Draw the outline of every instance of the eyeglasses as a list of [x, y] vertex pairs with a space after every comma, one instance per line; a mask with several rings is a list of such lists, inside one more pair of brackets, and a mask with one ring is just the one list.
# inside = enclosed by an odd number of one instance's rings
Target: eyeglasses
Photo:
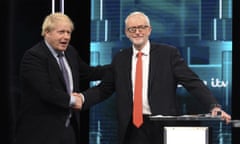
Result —
[[146, 25], [138, 25], [140, 26], [135, 26], [127, 28], [127, 30], [131, 33], [135, 33], [137, 29], [141, 31], [146, 29], [150, 26]]

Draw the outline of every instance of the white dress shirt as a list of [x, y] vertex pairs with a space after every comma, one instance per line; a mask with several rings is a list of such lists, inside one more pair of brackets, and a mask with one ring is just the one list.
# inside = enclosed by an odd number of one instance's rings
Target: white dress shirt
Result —
[[[149, 69], [150, 51], [150, 42], [148, 41], [147, 43], [141, 51], [143, 53], [142, 57], [142, 61], [143, 67], [142, 65], [143, 71], [143, 87], [142, 91], [143, 101], [142, 99], [143, 105], [143, 114], [151, 115], [151, 112], [148, 100], [148, 85]], [[137, 56], [138, 50], [135, 50], [137, 49], [133, 47], [132, 64], [132, 78], [133, 94], [134, 92], [135, 80], [136, 64], [137, 60]], [[134, 97], [134, 94], [133, 95]]]

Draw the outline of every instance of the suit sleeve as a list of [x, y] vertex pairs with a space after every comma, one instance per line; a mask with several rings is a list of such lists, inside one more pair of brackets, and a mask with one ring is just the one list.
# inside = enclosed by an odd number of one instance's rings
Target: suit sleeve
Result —
[[113, 94], [115, 90], [114, 83], [114, 73], [113, 69], [111, 65], [109, 65], [109, 67], [105, 72], [105, 74], [101, 82], [98, 86], [93, 87], [83, 92], [84, 98], [85, 96], [85, 101], [83, 107], [83, 109], [87, 109], [93, 105], [94, 105], [101, 102], [109, 97]]
[[176, 78], [178, 84], [180, 84], [186, 88], [189, 93], [193, 96], [197, 97], [197, 99], [201, 101], [206, 107], [206, 109], [208, 109], [210, 108], [212, 104], [216, 104], [218, 103], [216, 99], [213, 95], [209, 89], [203, 82], [196, 73], [193, 72], [187, 65], [184, 60], [181, 56], [179, 51], [176, 49], [175, 48], [172, 52], [172, 67], [174, 71], [174, 75]]

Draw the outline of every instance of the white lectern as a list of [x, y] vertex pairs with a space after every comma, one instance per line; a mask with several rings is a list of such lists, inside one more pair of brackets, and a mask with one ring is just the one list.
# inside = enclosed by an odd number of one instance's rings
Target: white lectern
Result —
[[164, 125], [163, 128], [163, 136], [164, 144], [209, 144], [211, 143], [209, 139], [210, 135], [210, 131], [208, 126], [191, 125], [190, 123], [193, 121], [221, 121], [221, 118], [217, 116], [218, 117], [212, 117], [211, 115], [207, 114], [202, 114], [198, 115], [191, 115], [171, 116], [164, 116], [160, 115], [156, 116], [152, 116], [150, 119], [154, 121], [160, 121], [158, 122], [162, 123], [165, 121], [170, 122], [172, 121], [177, 122], [184, 122], [184, 124], [185, 125], [181, 125], [182, 123], [173, 126], [171, 125]]
[[179, 126], [177, 127], [164, 127], [164, 144], [209, 144], [209, 136], [208, 127], [183, 127]]

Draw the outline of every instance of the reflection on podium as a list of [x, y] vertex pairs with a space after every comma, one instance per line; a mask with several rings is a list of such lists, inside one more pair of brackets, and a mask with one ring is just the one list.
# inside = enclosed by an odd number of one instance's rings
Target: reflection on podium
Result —
[[162, 126], [163, 132], [162, 134], [163, 138], [164, 144], [213, 144], [212, 141], [213, 137], [217, 137], [217, 135], [213, 135], [211, 132], [216, 131], [220, 132], [220, 128], [218, 126], [218, 130], [213, 130], [212, 123], [212, 122], [217, 123], [223, 123], [223, 122], [220, 117], [212, 117], [211, 115], [207, 114], [199, 114], [197, 115], [191, 115], [171, 116], [165, 116], [159, 115], [150, 117], [151, 120], [155, 121], [159, 121], [160, 125]]
[[180, 126], [170, 127], [166, 126], [165, 128], [164, 126], [164, 144], [209, 144], [209, 128], [207, 127], [184, 127]]

